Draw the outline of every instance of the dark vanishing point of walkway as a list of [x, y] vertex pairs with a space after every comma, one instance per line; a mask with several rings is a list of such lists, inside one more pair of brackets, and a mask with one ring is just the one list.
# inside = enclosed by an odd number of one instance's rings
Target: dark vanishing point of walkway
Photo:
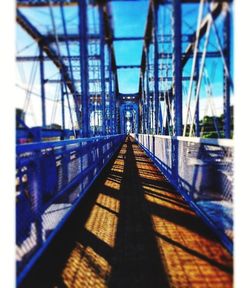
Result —
[[175, 287], [196, 288], [204, 287], [223, 288], [232, 287], [232, 257], [218, 241], [202, 221], [189, 207], [182, 198], [170, 185], [141, 149], [131, 138], [127, 138], [119, 152], [109, 164], [55, 239], [24, 282], [22, 287], [77, 287]]

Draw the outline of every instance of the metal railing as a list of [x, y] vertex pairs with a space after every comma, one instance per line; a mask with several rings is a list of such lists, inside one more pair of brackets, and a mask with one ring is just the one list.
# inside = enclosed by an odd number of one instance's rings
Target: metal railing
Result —
[[36, 255], [40, 253], [60, 228], [65, 220], [100, 173], [108, 161], [113, 155], [125, 138], [125, 134], [109, 136], [52, 142], [44, 142], [20, 145], [17, 145], [16, 175], [16, 234], [17, 256], [17, 272], [20, 279], [26, 272], [30, 263], [36, 259]]
[[[232, 208], [225, 217], [230, 219], [223, 220], [223, 214], [225, 210], [223, 206], [232, 207], [233, 195], [233, 140], [229, 139], [206, 139], [193, 137], [174, 137], [158, 135], [138, 134], [131, 134], [170, 182], [184, 197], [187, 201], [208, 223], [215, 231], [227, 248], [232, 251], [232, 240], [226, 236], [233, 231], [227, 233], [228, 225], [232, 231]], [[218, 208], [218, 202], [221, 207]], [[220, 209], [216, 211], [212, 210]]]

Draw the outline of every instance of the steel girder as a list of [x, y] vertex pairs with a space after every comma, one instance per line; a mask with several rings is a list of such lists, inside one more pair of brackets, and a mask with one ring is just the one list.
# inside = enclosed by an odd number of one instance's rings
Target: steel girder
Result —
[[[17, 62], [25, 62], [40, 61], [40, 57], [38, 56], [17, 56], [16, 59]], [[206, 55], [207, 58], [217, 58], [221, 57], [221, 53], [218, 51], [208, 51]], [[80, 57], [80, 56], [73, 55], [71, 56], [62, 55], [60, 58], [63, 60], [67, 60], [71, 59], [71, 61], [79, 61]], [[142, 66], [140, 65], [116, 65], [116, 69], [120, 69], [139, 68]], [[171, 53], [159, 53], [158, 57], [162, 59], [171, 58], [173, 54]], [[50, 59], [48, 56], [43, 56], [43, 61], [51, 61], [51, 57]], [[95, 57], [96, 59], [98, 58], [99, 60], [99, 55], [95, 55], [97, 56], [89, 56], [89, 59], [91, 59]], [[197, 57], [201, 57], [203, 53], [199, 52], [197, 53]], [[184, 58], [186, 54], [184, 53], [182, 53], [182, 59]], [[191, 54], [190, 57], [191, 59], [193, 56], [193, 54]]]
[[173, 23], [172, 22], [173, 38], [173, 51], [174, 51], [172, 60], [173, 66], [173, 79], [174, 111], [174, 120], [173, 118], [174, 134], [176, 136], [182, 136], [182, 72], [181, 53], [182, 49], [181, 44], [181, 20], [182, 18], [181, 13], [181, 9], [180, 0], [174, 0], [173, 3], [172, 15], [173, 15], [172, 19]]

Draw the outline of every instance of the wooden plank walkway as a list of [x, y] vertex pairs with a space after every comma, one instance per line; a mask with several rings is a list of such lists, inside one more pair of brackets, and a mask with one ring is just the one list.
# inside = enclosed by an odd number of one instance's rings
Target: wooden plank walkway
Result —
[[[73, 287], [77, 288], [84, 287], [171, 287], [196, 288], [200, 287], [223, 288], [232, 287], [232, 257], [221, 245], [205, 225], [174, 190], [137, 144], [131, 139], [126, 140], [113, 163], [107, 167], [104, 178], [93, 186], [92, 198], [85, 201], [86, 207], [79, 212], [77, 220], [69, 225], [67, 235], [59, 246], [54, 247], [45, 257], [50, 257], [37, 271], [42, 269], [44, 274], [35, 287]], [[33, 280], [38, 279], [33, 272]]]

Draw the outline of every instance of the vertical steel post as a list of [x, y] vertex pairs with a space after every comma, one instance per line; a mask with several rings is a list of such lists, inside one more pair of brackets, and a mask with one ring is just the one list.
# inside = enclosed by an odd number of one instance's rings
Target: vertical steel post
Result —
[[[197, 104], [195, 112], [195, 135], [196, 137], [200, 137], [200, 130], [199, 117], [200, 113], [199, 108], [200, 108], [199, 101], [199, 97], [197, 103]], [[196, 77], [195, 82], [195, 95], [196, 95], [198, 83], [199, 73], [199, 57], [197, 56], [196, 66], [196, 70], [195, 77]]]
[[154, 105], [155, 109], [154, 120], [154, 133], [157, 134], [159, 133], [158, 129], [159, 123], [158, 124], [159, 118], [159, 81], [158, 62], [158, 39], [157, 35], [158, 29], [158, 4], [155, 2], [153, 2], [153, 12], [154, 17], [153, 24], [154, 22], [153, 29], [154, 49]]
[[108, 47], [109, 55], [108, 53], [109, 59], [109, 93], [109, 99], [110, 97], [109, 106], [109, 114], [110, 124], [109, 126], [110, 130], [110, 134], [114, 134], [114, 117], [113, 119], [114, 111], [114, 106], [113, 83], [112, 63], [111, 54], [111, 48], [109, 45]]
[[103, 6], [101, 5], [99, 5], [99, 25], [100, 45], [100, 55], [101, 83], [101, 88], [102, 114], [102, 120], [103, 118], [102, 126], [103, 124], [102, 131], [103, 135], [107, 134], [106, 133], [106, 120], [105, 93], [105, 51], [104, 32], [104, 23]]
[[141, 75], [141, 88], [142, 96], [141, 94], [142, 104], [142, 115], [141, 119], [142, 118], [140, 122], [141, 122], [141, 133], [145, 134], [146, 132], [146, 107], [145, 98], [146, 100], [145, 93], [145, 86], [144, 79], [145, 71], [143, 71]]
[[146, 95], [147, 99], [146, 101], [147, 105], [146, 120], [147, 124], [146, 125], [147, 129], [147, 133], [150, 134], [150, 97], [149, 80], [149, 47], [147, 47], [145, 48], [146, 66]]
[[[136, 134], [140, 133], [139, 132], [139, 108], [137, 104], [135, 111], [136, 116], [135, 114], [136, 120]], [[137, 135], [136, 136], [137, 138]]]
[[120, 121], [121, 133], [124, 134], [125, 132], [125, 118], [124, 105], [121, 105], [120, 108]]
[[62, 123], [62, 128], [64, 132], [65, 129], [65, 114], [64, 99], [64, 86], [63, 79], [61, 79], [61, 84], [60, 82], [61, 90], [61, 107]]
[[[230, 80], [228, 76], [227, 75], [225, 67], [224, 68], [224, 83], [223, 96], [224, 116], [224, 137], [226, 138], [230, 138], [230, 122], [231, 118], [230, 103]], [[231, 47], [230, 42], [231, 20], [231, 14], [230, 16], [229, 6], [227, 12], [225, 19], [223, 30], [224, 38], [224, 50], [225, 60], [228, 70], [230, 76], [230, 51]]]
[[39, 49], [40, 71], [40, 81], [41, 91], [41, 95], [42, 117], [42, 127], [45, 128], [46, 126], [46, 105], [45, 92], [45, 88], [44, 83], [45, 85], [44, 76], [44, 61], [43, 52], [43, 48], [42, 44], [39, 44]]
[[79, 28], [80, 42], [80, 59], [81, 81], [81, 94], [82, 116], [82, 122], [81, 125], [83, 126], [78, 128], [82, 128], [82, 137], [88, 137], [89, 135], [89, 127], [90, 123], [89, 114], [89, 106], [88, 71], [88, 38], [87, 11], [87, 7], [86, 0], [78, 0], [79, 16]]
[[120, 115], [119, 112], [119, 103], [117, 92], [118, 88], [116, 87], [118, 87], [117, 82], [117, 77], [115, 75], [117, 74], [114, 74], [114, 130], [115, 134], [119, 134], [120, 130], [121, 126], [120, 128], [119, 115]]
[[174, 107], [174, 136], [178, 136], [182, 135], [182, 77], [181, 54], [181, 0], [172, 0], [173, 11], [172, 14], [172, 19], [173, 41], [173, 85]]

